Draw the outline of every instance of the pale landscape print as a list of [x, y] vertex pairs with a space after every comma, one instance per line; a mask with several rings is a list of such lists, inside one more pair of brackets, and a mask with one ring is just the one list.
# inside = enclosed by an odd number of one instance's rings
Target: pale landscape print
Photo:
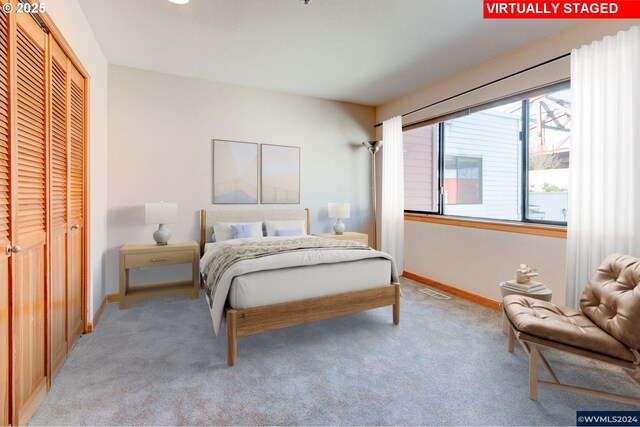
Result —
[[299, 147], [276, 146], [263, 144], [261, 147], [262, 153], [262, 203], [281, 203], [285, 204], [290, 203], [295, 204], [300, 202], [300, 151]]
[[258, 189], [257, 185], [258, 169], [258, 144], [248, 143], [214, 140], [213, 191], [213, 202], [217, 204], [254, 204], [258, 202]]

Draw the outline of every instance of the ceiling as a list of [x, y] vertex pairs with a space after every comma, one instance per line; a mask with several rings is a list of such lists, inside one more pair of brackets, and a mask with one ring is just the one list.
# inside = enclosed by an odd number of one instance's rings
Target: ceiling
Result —
[[165, 0], [78, 0], [106, 56], [109, 63], [227, 83], [370, 105], [377, 105], [574, 25], [579, 21], [559, 20], [483, 20], [481, 0], [312, 0], [307, 6], [300, 0], [193, 0], [185, 5], [177, 5]]

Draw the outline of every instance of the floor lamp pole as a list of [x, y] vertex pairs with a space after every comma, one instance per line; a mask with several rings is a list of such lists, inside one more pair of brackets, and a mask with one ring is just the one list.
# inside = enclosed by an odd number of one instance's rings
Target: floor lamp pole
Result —
[[373, 248], [377, 250], [377, 196], [376, 173], [376, 167], [375, 156], [378, 151], [382, 145], [384, 141], [367, 141], [362, 144], [367, 148], [371, 155], [371, 183], [373, 214]]
[[376, 175], [376, 171], [375, 152], [371, 152], [371, 169], [372, 189], [373, 211], [373, 248], [377, 250], [377, 196]]

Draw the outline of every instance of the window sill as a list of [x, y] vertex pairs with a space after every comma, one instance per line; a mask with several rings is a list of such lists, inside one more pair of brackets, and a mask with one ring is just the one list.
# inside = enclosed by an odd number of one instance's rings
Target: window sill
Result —
[[404, 214], [405, 221], [413, 221], [453, 226], [473, 228], [523, 234], [527, 234], [548, 237], [566, 239], [567, 231], [565, 226], [555, 226], [539, 224], [502, 222], [498, 221], [489, 221], [470, 219], [466, 219], [437, 215], [432, 215]]

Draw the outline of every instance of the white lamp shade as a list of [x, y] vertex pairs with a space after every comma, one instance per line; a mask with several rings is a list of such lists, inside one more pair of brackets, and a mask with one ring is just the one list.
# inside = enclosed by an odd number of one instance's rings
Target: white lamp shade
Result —
[[145, 224], [165, 224], [177, 222], [177, 203], [169, 203], [162, 202], [158, 203], [145, 203]]
[[342, 219], [350, 218], [350, 203], [346, 202], [328, 202], [328, 217], [335, 219], [339, 218]]

